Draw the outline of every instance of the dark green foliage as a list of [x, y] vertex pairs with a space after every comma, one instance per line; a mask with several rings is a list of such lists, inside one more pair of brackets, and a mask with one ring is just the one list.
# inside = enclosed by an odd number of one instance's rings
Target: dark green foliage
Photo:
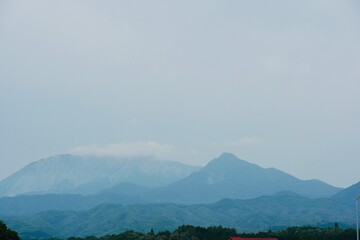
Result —
[[173, 233], [171, 237], [174, 239], [174, 238], [198, 240], [226, 240], [230, 237], [236, 235], [236, 230], [232, 228], [225, 228], [221, 226], [212, 226], [207, 228], [203, 227], [197, 227], [190, 225], [185, 225], [178, 227]]
[[237, 233], [235, 229], [220, 226], [202, 227], [198, 227], [190, 225], [182, 225], [172, 232], [167, 231], [163, 231], [156, 234], [153, 230], [148, 233], [143, 233], [132, 231], [126, 231], [126, 232], [114, 235], [109, 235], [97, 238], [97, 237], [76, 238], [72, 237], [67, 240], [226, 240], [233, 236], [237, 236], [249, 238], [277, 238], [280, 240], [356, 240], [356, 233], [355, 229], [342, 229], [335, 226], [331, 228], [323, 228], [306, 226], [304, 227], [290, 227], [282, 230], [252, 233]]
[[239, 234], [239, 236], [246, 237], [256, 237], [254, 238], [267, 237], [277, 238], [280, 240], [356, 240], [356, 229], [341, 229], [335, 225], [333, 228], [323, 228], [306, 226], [304, 227], [291, 227], [281, 230], [274, 232], [270, 231], [266, 232], [252, 233], [247, 233]]
[[148, 233], [143, 233], [132, 231], [126, 231], [122, 233], [109, 235], [97, 238], [92, 236], [84, 238], [72, 237], [68, 238], [68, 240], [226, 240], [232, 236], [236, 236], [236, 230], [232, 228], [225, 228], [221, 226], [212, 226], [207, 228], [203, 227], [197, 227], [190, 225], [182, 225], [172, 232], [168, 231], [162, 231], [156, 234], [152, 228]]
[[146, 235], [143, 233], [141, 233], [130, 230], [120, 234], [114, 234], [107, 236], [99, 238], [101, 240], [137, 240], [144, 239], [142, 238]]
[[10, 229], [8, 229], [6, 225], [1, 221], [0, 222], [0, 240], [18, 240], [20, 239], [17, 233], [14, 231]]

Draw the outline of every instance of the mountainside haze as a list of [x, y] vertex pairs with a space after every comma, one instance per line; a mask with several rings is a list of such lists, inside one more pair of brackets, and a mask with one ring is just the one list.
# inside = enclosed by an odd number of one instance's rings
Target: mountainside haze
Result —
[[[337, 188], [318, 180], [302, 180], [274, 168], [264, 168], [240, 159], [230, 153], [223, 153], [219, 158], [214, 159], [201, 169], [170, 161], [156, 161], [152, 159], [124, 159], [88, 157], [61, 155], [34, 162], [0, 183], [2, 194], [28, 194], [17, 196], [0, 198], [0, 216], [10, 226], [24, 236], [35, 237], [59, 237], [97, 235], [109, 234], [130, 229], [144, 231], [154, 228], [158, 230], [170, 230], [184, 224], [190, 224], [202, 226], [221, 225], [249, 231], [264, 230], [270, 226], [283, 227], [294, 225], [330, 225], [336, 222], [351, 226], [354, 217], [353, 204], [360, 186], [358, 183], [346, 189]], [[84, 193], [85, 186], [92, 190], [94, 194], [84, 195], [79, 193]], [[48, 194], [33, 194], [36, 192], [43, 192]], [[72, 184], [60, 185], [65, 181]], [[49, 194], [52, 190], [55, 194]]]
[[348, 204], [351, 206], [353, 206], [357, 198], [360, 197], [360, 182], [359, 182], [355, 184], [354, 184], [347, 188], [337, 193], [332, 196], [332, 199], [335, 200]]
[[194, 203], [209, 203], [218, 201], [224, 198], [237, 199], [247, 199], [267, 195], [272, 195], [281, 191], [292, 191], [304, 196], [312, 198], [323, 197], [328, 197], [338, 192], [342, 188], [337, 188], [318, 180], [301, 180], [288, 174], [274, 168], [266, 169], [237, 158], [236, 156], [230, 153], [223, 153], [221, 156], [211, 161], [199, 171], [194, 172], [188, 176], [165, 187], [154, 189], [146, 196], [154, 202], [170, 202], [191, 204]]
[[[68, 155], [63, 155], [39, 161], [32, 164], [0, 183], [1, 187], [8, 186], [7, 193], [27, 193], [28, 196], [0, 197], [0, 215], [17, 215], [41, 212], [47, 210], [87, 210], [101, 204], [120, 204], [124, 205], [156, 203], [201, 204], [212, 203], [225, 199], [249, 199], [258, 197], [291, 192], [298, 195], [313, 198], [328, 197], [337, 193], [341, 190], [318, 180], [301, 180], [274, 168], [266, 169], [237, 158], [234, 154], [224, 153], [199, 170], [195, 167], [191, 167], [173, 162], [162, 162], [145, 159], [132, 160], [98, 159], [81, 158]], [[144, 179], [149, 181], [150, 177], [154, 180], [162, 179], [162, 183], [174, 181], [166, 186], [149, 187], [151, 182], [143, 183]], [[72, 181], [72, 187], [59, 189], [59, 182]], [[27, 185], [20, 185], [27, 179]], [[154, 175], [144, 175], [145, 171]], [[40, 189], [43, 194], [36, 195]], [[176, 177], [181, 179], [176, 181], [172, 180]], [[55, 166], [61, 170], [55, 171]], [[91, 192], [92, 189], [93, 194], [83, 195]], [[50, 174], [49, 181], [45, 181]]]
[[141, 157], [135, 158], [99, 157], [91, 156], [78, 156], [66, 154], [64, 155], [59, 155], [44, 159], [31, 163], [12, 175], [0, 182], [0, 196], [14, 196], [24, 194], [66, 193], [87, 194], [93, 194], [103, 189], [108, 188], [122, 182], [129, 182], [149, 187], [164, 186], [182, 178], [199, 169], [199, 167], [191, 166], [177, 162], [171, 161], [161, 161], [150, 158]]
[[312, 199], [292, 194], [280, 194], [273, 196], [268, 196], [245, 200], [234, 200], [226, 199], [213, 204], [182, 205], [172, 204], [147, 204], [124, 206], [112, 204], [101, 205], [87, 211], [47, 211], [25, 216], [4, 217], [6, 223], [22, 235], [33, 236], [51, 236], [55, 237], [86, 236], [94, 235], [98, 236], [132, 230], [147, 232], [151, 229], [157, 231], [172, 230], [181, 225], [188, 224], [199, 226], [209, 226], [220, 225], [235, 228], [242, 231], [251, 231], [266, 230], [270, 228], [283, 228], [289, 226], [311, 225], [332, 226], [336, 222], [342, 225], [353, 226], [354, 214], [353, 207], [344, 204], [340, 204], [330, 199]]

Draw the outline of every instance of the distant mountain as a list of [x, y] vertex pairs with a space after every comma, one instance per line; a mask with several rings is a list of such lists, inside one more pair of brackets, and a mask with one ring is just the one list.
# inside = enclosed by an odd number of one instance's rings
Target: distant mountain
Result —
[[49, 194], [27, 195], [22, 195], [10, 197], [4, 197], [0, 198], [0, 216], [11, 216], [32, 214], [49, 210], [88, 210], [99, 205], [106, 204], [115, 204], [128, 205], [149, 203], [144, 200], [144, 194], [152, 189], [152, 188], [137, 185], [130, 183], [120, 183], [110, 188], [102, 190], [99, 193], [90, 195], [68, 194]]
[[154, 189], [146, 194], [146, 200], [154, 202], [161, 202], [184, 203], [188, 204], [197, 203], [209, 203], [218, 201], [224, 198], [237, 199], [248, 199], [266, 195], [272, 195], [281, 191], [292, 191], [298, 194], [312, 198], [327, 197], [339, 192], [342, 188], [337, 188], [318, 180], [301, 180], [279, 170], [273, 168], [265, 169], [254, 164], [239, 159], [234, 155], [229, 153], [225, 153], [213, 160], [200, 170], [192, 173], [188, 177], [184, 178], [165, 187]]
[[[201, 169], [172, 162], [160, 162], [150, 159], [104, 159], [63, 155], [39, 161], [31, 164], [0, 183], [0, 193], [11, 195], [35, 192], [53, 192], [57, 194], [30, 195], [0, 198], [0, 216], [12, 228], [27, 237], [58, 237], [100, 235], [115, 233], [130, 229], [147, 232], [152, 228], [156, 230], [171, 230], [180, 225], [189, 224], [202, 226], [219, 225], [236, 228], [242, 231], [254, 231], [296, 225], [331, 225], [335, 222], [352, 225], [355, 216], [353, 204], [349, 205], [344, 199], [353, 199], [353, 195], [358, 191], [360, 183], [342, 191], [323, 182], [316, 180], [303, 181], [274, 168], [266, 169], [239, 159], [234, 154], [224, 153]], [[60, 194], [62, 192], [75, 192], [90, 193], [89, 188], [98, 193], [90, 195]], [[173, 182], [166, 186], [160, 186], [166, 181]], [[189, 205], [176, 205], [180, 203]]]
[[121, 232], [129, 229], [147, 232], [152, 228], [156, 231], [165, 230], [172, 230], [181, 225], [188, 224], [203, 226], [219, 225], [236, 228], [240, 231], [254, 231], [291, 226], [312, 225], [333, 225], [335, 221], [341, 224], [348, 224], [353, 225], [355, 215], [353, 207], [328, 199], [312, 199], [284, 193], [278, 195], [262, 197], [249, 200], [225, 200], [212, 204], [187, 205], [165, 204], [154, 204], [125, 206], [117, 205], [102, 205], [87, 211], [47, 211], [28, 216], [7, 217], [3, 218], [11, 228], [28, 237], [40, 235], [58, 237], [101, 235]]
[[77, 194], [114, 193], [130, 199], [136, 199], [135, 202], [174, 203], [183, 203], [187, 204], [215, 202], [225, 198], [236, 199], [248, 199], [266, 195], [272, 195], [281, 191], [291, 191], [301, 195], [313, 198], [320, 197], [327, 197], [342, 190], [317, 180], [301, 180], [274, 168], [265, 169], [240, 159], [229, 153], [225, 153], [213, 160], [201, 169], [175, 162], [167, 161], [156, 161], [152, 159], [126, 159], [104, 158], [64, 155], [60, 155], [32, 163], [11, 176], [0, 182], [0, 196], [11, 196], [24, 194], [69, 193]]
[[5, 216], [27, 215], [49, 210], [88, 210], [102, 204], [120, 204], [125, 205], [145, 203], [142, 200], [129, 196], [119, 194], [115, 193], [101, 193], [101, 194], [82, 196], [84, 195], [64, 194], [55, 194], [33, 195], [23, 195], [12, 197], [6, 197], [0, 198], [0, 217]]
[[149, 158], [125, 158], [105, 157], [67, 155], [59, 155], [37, 161], [32, 163], [0, 182], [0, 196], [12, 196], [24, 194], [65, 193], [88, 194], [92, 194], [115, 185], [122, 182], [128, 182], [145, 186], [164, 186], [176, 181], [187, 176], [200, 168], [172, 161], [160, 161]]
[[360, 196], [360, 182], [357, 183], [339, 192], [332, 196], [332, 199], [346, 203], [352, 206], [355, 205], [356, 198]]

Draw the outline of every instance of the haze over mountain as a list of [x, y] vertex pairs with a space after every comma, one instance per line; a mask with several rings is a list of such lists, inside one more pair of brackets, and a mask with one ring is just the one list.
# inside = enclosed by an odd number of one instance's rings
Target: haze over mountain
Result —
[[99, 206], [87, 211], [48, 211], [26, 216], [3, 217], [7, 224], [24, 236], [32, 237], [47, 236], [59, 237], [101, 235], [116, 233], [128, 230], [134, 230], [148, 232], [151, 228], [156, 231], [165, 230], [172, 230], [181, 225], [186, 224], [201, 226], [221, 225], [238, 229], [242, 231], [254, 231], [298, 225], [310, 225], [333, 226], [335, 221], [342, 225], [353, 226], [354, 214], [354, 208], [345, 204], [339, 204], [335, 201], [330, 199], [311, 199], [293, 194], [282, 194], [245, 200], [234, 200], [226, 199], [213, 204], [184, 205], [168, 204], [154, 204], [125, 206], [110, 204]]
[[23, 194], [65, 193], [90, 194], [94, 193], [122, 182], [129, 182], [149, 187], [164, 186], [182, 178], [199, 169], [199, 167], [191, 166], [177, 162], [171, 161], [161, 161], [153, 159], [149, 157], [127, 158], [84, 156], [67, 155], [59, 155], [40, 160], [32, 163], [0, 182], [0, 196], [13, 196]]
[[[3, 0], [0, 4], [0, 218], [25, 239], [112, 234], [131, 229], [142, 231], [173, 229], [184, 223], [203, 226], [220, 225], [246, 231], [264, 230], [297, 225], [355, 226], [355, 199], [360, 193], [360, 182], [344, 190], [333, 186], [347, 187], [359, 180], [360, 90], [360, 0], [250, 1], [231, 0], [227, 1], [120, 1], [116, 0], [100, 1], [47, 0], [21, 1]], [[222, 151], [238, 154], [243, 160], [227, 152], [208, 163]], [[178, 160], [203, 167], [195, 167], [169, 160]], [[142, 240], [153, 238], [149, 233]], [[44, 156], [54, 156], [40, 160]]]
[[355, 204], [356, 198], [360, 196], [360, 182], [357, 183], [339, 192], [332, 196], [332, 199], [346, 203], [352, 206]]
[[[112, 185], [95, 184], [96, 194], [90, 195], [57, 194], [31, 195], [0, 198], [0, 216], [11, 227], [25, 237], [59, 237], [97, 235], [109, 234], [130, 229], [148, 232], [152, 228], [158, 230], [170, 230], [184, 224], [190, 224], [202, 226], [221, 225], [248, 231], [265, 230], [271, 227], [284, 227], [294, 225], [331, 225], [335, 222], [351, 227], [354, 216], [353, 205], [348, 204], [347, 199], [355, 200], [353, 196], [358, 191], [359, 183], [343, 190], [332, 186], [318, 180], [301, 180], [274, 168], [264, 168], [240, 159], [230, 153], [224, 153], [196, 172], [196, 167], [185, 166], [190, 172], [183, 170], [183, 165], [172, 162], [162, 162], [145, 159], [117, 161], [120, 165], [115, 165], [116, 159], [100, 160], [96, 158], [61, 155], [36, 162], [23, 169], [13, 176], [14, 183], [7, 185], [13, 187], [25, 180], [25, 176], [31, 176], [30, 180], [36, 183], [40, 181], [36, 176], [46, 170], [50, 173], [62, 173], [50, 179], [52, 183], [62, 181], [64, 176], [68, 177], [65, 171], [77, 172], [69, 166], [75, 166], [82, 169], [79, 173], [86, 175], [84, 171], [93, 170], [102, 174], [111, 173], [110, 168], [114, 171], [136, 170], [132, 171], [139, 174], [139, 169], [148, 170], [147, 164], [155, 164], [149, 173], [156, 179], [173, 173], [184, 172], [188, 175], [165, 186], [152, 187], [139, 185], [133, 182], [122, 182]], [[134, 180], [129, 173], [116, 179]], [[100, 163], [91, 167], [85, 164], [95, 162]], [[59, 167], [60, 171], [54, 171], [50, 166]], [[83, 179], [82, 174], [72, 181]], [[93, 175], [94, 183], [99, 177]], [[93, 187], [89, 180], [86, 186]], [[79, 187], [68, 190], [77, 191]], [[69, 165], [75, 161], [78, 165]], [[47, 175], [40, 175], [41, 180]], [[145, 162], [144, 168], [139, 167]], [[163, 167], [170, 163], [170, 167]], [[154, 171], [160, 169], [164, 171]]]
[[200, 170], [189, 175], [189, 176], [162, 188], [153, 189], [147, 194], [147, 198], [155, 202], [196, 203], [209, 203], [218, 201], [224, 198], [239, 199], [247, 199], [267, 195], [272, 195], [281, 191], [292, 191], [304, 196], [313, 198], [330, 196], [341, 190], [328, 184], [318, 180], [301, 180], [295, 177], [274, 168], [270, 168], [266, 169], [259, 166], [237, 158], [236, 156], [230, 153], [223, 153], [221, 156], [213, 160]]
[[[301, 180], [274, 168], [266, 169], [239, 159], [231, 153], [224, 153], [201, 169], [190, 174], [189, 168], [193, 172], [196, 168], [172, 162], [160, 162], [146, 159], [130, 160], [103, 159], [78, 157], [67, 155], [62, 155], [39, 161], [21, 170], [12, 177], [0, 183], [0, 187], [7, 186], [7, 193], [33, 193], [33, 195], [0, 198], [0, 215], [14, 215], [34, 213], [46, 210], [87, 210], [98, 205], [109, 203], [128, 205], [139, 203], [170, 203], [193, 204], [214, 203], [225, 198], [232, 199], [248, 199], [268, 195], [273, 195], [279, 192], [291, 192], [311, 198], [331, 196], [341, 190], [318, 180]], [[171, 181], [175, 177], [179, 178], [185, 174], [189, 175], [164, 187], [149, 187], [150, 181], [162, 179], [162, 183]], [[71, 192], [78, 194], [98, 191], [97, 193], [85, 196], [62, 193]], [[65, 181], [74, 183], [65, 186], [61, 189], [59, 185]], [[35, 192], [40, 192], [45, 193], [53, 192], [57, 194], [48, 194], [34, 195]], [[144, 181], [144, 174], [147, 186], [135, 184]], [[21, 185], [27, 178], [28, 182], [25, 188]], [[43, 186], [34, 184], [44, 181]], [[120, 182], [116, 184], [110, 182], [110, 180]], [[181, 172], [176, 176], [168, 176]], [[149, 169], [153, 171], [141, 172]], [[51, 175], [49, 181], [45, 181]]]
[[141, 204], [145, 203], [139, 199], [129, 196], [113, 193], [104, 193], [100, 194], [90, 195], [60, 194], [27, 195], [22, 195], [14, 197], [4, 197], [0, 198], [0, 216], [4, 216], [27, 215], [49, 210], [88, 210], [99, 205], [104, 204], [119, 204], [124, 205]]

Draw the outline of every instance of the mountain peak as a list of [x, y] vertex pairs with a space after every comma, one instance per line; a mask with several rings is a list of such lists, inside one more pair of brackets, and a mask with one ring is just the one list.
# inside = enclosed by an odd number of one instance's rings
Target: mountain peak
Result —
[[237, 156], [235, 154], [227, 152], [223, 152], [218, 158], [219, 159], [236, 159], [238, 160]]
[[[292, 191], [297, 194], [309, 197], [322, 197], [331, 195], [339, 190], [322, 182], [304, 181], [295, 177], [276, 169], [266, 169], [253, 163], [240, 159], [232, 153], [224, 152], [219, 157], [212, 160], [208, 164], [198, 171], [191, 174], [187, 177], [166, 187], [169, 192], [162, 194], [168, 203], [174, 201], [180, 203], [205, 203], [214, 202], [224, 198], [237, 199], [247, 199], [266, 195], [270, 196], [278, 192], [287, 191]], [[281, 194], [292, 195], [284, 192]]]
[[210, 163], [206, 166], [220, 166], [224, 167], [226, 166], [230, 169], [235, 168], [240, 166], [244, 168], [250, 167], [254, 167], [258, 168], [260, 167], [255, 164], [253, 164], [246, 161], [238, 158], [235, 154], [226, 152], [224, 152], [217, 158], [216, 158], [209, 162]]

